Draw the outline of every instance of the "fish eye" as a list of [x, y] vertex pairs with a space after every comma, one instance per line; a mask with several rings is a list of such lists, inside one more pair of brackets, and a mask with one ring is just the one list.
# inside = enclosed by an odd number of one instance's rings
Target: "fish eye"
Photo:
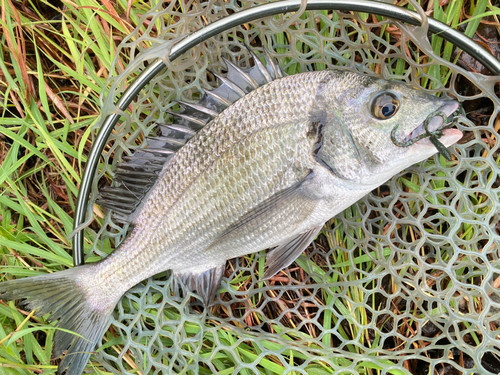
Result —
[[371, 107], [371, 114], [378, 119], [383, 120], [388, 119], [394, 116], [397, 112], [399, 108], [400, 104], [399, 100], [393, 93], [385, 92], [378, 95], [372, 100]]

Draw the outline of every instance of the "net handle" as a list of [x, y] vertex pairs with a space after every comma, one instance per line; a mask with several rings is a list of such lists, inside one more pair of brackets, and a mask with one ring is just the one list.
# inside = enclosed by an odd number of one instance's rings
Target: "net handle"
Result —
[[[258, 6], [227, 16], [193, 33], [172, 47], [168, 60], [173, 61], [192, 48], [212, 37], [233, 27], [262, 18], [279, 14], [298, 11], [302, 0], [285, 0]], [[89, 197], [93, 179], [96, 173], [100, 157], [108, 138], [121, 116], [115, 113], [108, 116], [103, 123], [91, 148], [80, 186], [75, 210], [74, 229], [79, 228], [84, 221], [86, 212], [92, 214], [93, 210], [89, 202]], [[417, 26], [422, 25], [418, 13], [386, 3], [367, 0], [308, 0], [307, 10], [326, 10], [349, 11], [369, 13]], [[500, 63], [493, 55], [462, 33], [432, 18], [428, 18], [429, 31], [440, 36], [466, 52], [485, 66], [493, 74], [500, 75]], [[147, 83], [167, 66], [160, 59], [145, 69], [124, 92], [116, 104], [121, 111], [125, 111], [129, 105]], [[73, 237], [73, 261], [75, 266], [84, 264], [84, 241], [83, 230], [79, 230]]]

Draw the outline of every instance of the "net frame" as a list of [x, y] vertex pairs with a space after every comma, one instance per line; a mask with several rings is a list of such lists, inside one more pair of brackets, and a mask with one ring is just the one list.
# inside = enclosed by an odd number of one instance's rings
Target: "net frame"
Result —
[[[273, 36], [275, 28], [264, 20], [254, 24], [273, 55], [286, 63], [284, 69], [293, 70], [294, 64], [304, 70], [323, 64], [333, 67], [332, 60], [364, 74], [374, 74], [372, 67], [381, 64], [381, 77], [401, 80], [422, 86], [434, 78], [425, 71], [437, 64], [451, 70], [450, 83], [464, 76], [483, 90], [472, 98], [459, 95], [451, 83], [445, 87], [435, 80], [431, 91], [453, 95], [462, 100], [472, 100], [487, 96], [495, 104], [490, 122], [471, 128], [471, 123], [459, 125], [471, 140], [455, 147], [457, 163], [445, 163], [438, 156], [398, 174], [376, 193], [372, 193], [329, 222], [319, 241], [298, 260], [280, 279], [267, 286], [258, 279], [264, 267], [264, 253], [229, 262], [228, 269], [235, 269], [223, 282], [224, 294], [218, 297], [219, 305], [209, 311], [190, 305], [190, 300], [170, 291], [168, 278], [160, 276], [130, 290], [118, 307], [111, 326], [124, 343], [118, 355], [105, 345], [97, 357], [111, 372], [130, 373], [135, 370], [128, 357], [142, 373], [220, 372], [219, 357], [232, 358], [233, 373], [263, 373], [274, 365], [281, 366], [284, 373], [319, 373], [327, 367], [326, 373], [410, 373], [404, 365], [412, 361], [428, 364], [428, 374], [443, 368], [455, 369], [461, 373], [488, 373], [482, 357], [497, 355], [498, 295], [494, 281], [498, 260], [498, 150], [488, 140], [498, 137], [498, 99], [493, 91], [497, 77], [483, 77], [452, 66], [433, 54], [432, 49], [420, 40], [419, 51], [434, 58], [429, 62], [408, 62], [411, 68], [405, 75], [393, 75], [388, 68], [408, 55], [366, 31], [392, 21], [370, 24], [360, 16], [337, 13], [340, 27], [351, 31], [342, 48], [332, 42], [326, 47], [315, 44], [307, 28], [307, 20], [318, 18], [328, 24], [325, 14], [318, 13], [305, 20], [297, 20], [296, 38], [291, 34], [292, 49], [288, 51]], [[150, 95], [141, 94], [131, 115], [121, 112], [122, 122], [110, 139], [100, 178], [112, 170], [120, 155], [139, 147], [138, 140], [155, 129], [150, 120], [166, 120], [155, 114], [169, 110], [174, 95], [186, 100], [197, 98], [202, 88], [213, 84], [203, 72], [207, 66], [219, 71], [223, 65], [211, 56], [223, 50], [231, 61], [246, 67], [251, 63], [244, 49], [234, 50], [235, 41], [226, 34], [190, 52], [188, 59], [197, 66], [183, 75], [174, 68], [151, 81]], [[106, 223], [96, 237], [106, 239], [95, 244], [90, 256], [102, 256], [110, 251], [109, 238], [118, 243], [123, 240], [126, 230], [113, 223], [108, 213]], [[184, 27], [199, 27], [189, 23], [212, 7], [212, 21], [238, 6], [237, 1], [222, 5], [210, 1], [205, 10], [195, 9]], [[417, 45], [415, 39], [424, 33], [399, 24], [404, 36], [402, 45]], [[320, 49], [317, 55], [297, 49], [298, 42]], [[385, 348], [391, 340], [405, 348], [402, 354]], [[258, 37], [250, 29], [243, 37], [250, 44]], [[250, 347], [258, 354], [251, 360], [241, 354]], [[424, 350], [412, 346], [419, 339], [428, 343]], [[124, 43], [131, 50], [140, 43], [131, 39]], [[351, 57], [359, 53], [366, 64], [359, 64]], [[458, 235], [461, 231], [475, 231], [475, 237]], [[386, 50], [370, 49], [374, 40]], [[369, 335], [381, 337], [376, 348]], [[192, 83], [181, 87], [178, 83], [187, 77]], [[118, 339], [109, 331], [104, 341]], [[166, 31], [163, 40], [176, 39]], [[295, 306], [284, 305], [284, 301], [297, 301]], [[303, 306], [317, 303], [313, 311]], [[246, 30], [235, 27], [233, 35]], [[428, 359], [431, 350], [440, 352]], [[463, 176], [462, 182], [449, 176]], [[223, 335], [224, 331], [233, 332], [234, 336]]]

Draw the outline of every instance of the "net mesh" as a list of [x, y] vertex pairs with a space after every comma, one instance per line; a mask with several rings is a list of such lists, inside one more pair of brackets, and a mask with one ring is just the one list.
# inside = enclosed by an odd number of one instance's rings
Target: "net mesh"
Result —
[[[108, 183], [117, 162], [144, 145], [145, 136], [157, 133], [157, 123], [170, 122], [166, 111], [175, 107], [174, 100], [197, 101], [203, 88], [216, 87], [207, 70], [225, 71], [221, 56], [244, 68], [252, 62], [243, 44], [250, 44], [258, 53], [265, 44], [287, 74], [343, 66], [357, 72], [405, 81], [426, 90], [463, 100], [470, 121], [459, 124], [465, 138], [453, 148], [453, 161], [447, 161], [437, 155], [400, 173], [342, 213], [328, 221], [316, 240], [294, 264], [268, 281], [259, 281], [264, 269], [265, 252], [230, 260], [214, 307], [204, 309], [196, 295], [181, 296], [170, 288], [169, 273], [158, 275], [131, 289], [118, 304], [109, 329], [95, 358], [113, 373], [134, 374], [452, 374], [497, 373], [500, 368], [500, 344], [498, 337], [500, 320], [499, 223], [499, 154], [497, 142], [500, 124], [497, 120], [499, 104], [494, 88], [497, 79], [469, 72], [434, 54], [425, 29], [411, 28], [373, 15], [318, 11], [292, 16], [278, 16], [240, 25], [197, 46], [152, 80], [121, 118], [103, 154], [100, 172], [94, 183], [92, 202], [96, 197], [98, 187]], [[166, 58], [170, 46], [179, 38], [229, 14], [262, 3], [232, 0], [225, 2], [172, 1], [156, 7], [142, 19], [147, 31], [133, 33], [119, 48], [131, 56], [131, 64], [121, 75], [110, 79], [110, 97], [114, 98], [155, 57]], [[108, 212], [99, 231], [86, 230], [88, 262], [105, 255], [124, 239], [128, 228], [116, 224]], [[284, 32], [277, 28], [289, 17], [295, 17]], [[103, 104], [103, 114], [113, 110], [109, 101]], [[438, 36], [431, 36], [434, 46], [441, 43]], [[444, 48], [457, 53], [448, 43]]]

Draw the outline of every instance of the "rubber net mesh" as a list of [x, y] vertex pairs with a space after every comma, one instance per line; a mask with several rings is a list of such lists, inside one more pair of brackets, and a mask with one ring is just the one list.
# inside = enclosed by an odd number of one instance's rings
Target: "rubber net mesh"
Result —
[[[144, 147], [144, 137], [158, 132], [156, 122], [170, 122], [166, 111], [175, 107], [174, 100], [197, 101], [203, 88], [216, 87], [207, 70], [225, 72], [221, 56], [244, 68], [252, 62], [242, 43], [250, 44], [258, 54], [265, 44], [287, 74], [342, 66], [366, 74], [404, 81], [427, 90], [463, 100], [471, 121], [460, 124], [465, 138], [452, 148], [453, 161], [436, 156], [401, 173], [328, 222], [317, 239], [294, 264], [267, 282], [258, 281], [264, 270], [265, 252], [229, 261], [215, 306], [205, 310], [196, 295], [183, 296], [170, 288], [169, 273], [161, 274], [133, 288], [121, 300], [95, 359], [113, 373], [134, 374], [449, 374], [497, 373], [500, 353], [499, 328], [499, 197], [500, 187], [497, 115], [500, 103], [494, 91], [495, 78], [471, 73], [433, 54], [426, 31], [412, 28], [373, 15], [318, 11], [304, 13], [298, 20], [280, 16], [238, 26], [199, 45], [174, 63], [151, 81], [122, 117], [102, 156], [102, 168], [94, 183], [92, 202], [96, 196], [98, 186], [107, 183], [122, 156], [132, 154], [137, 147]], [[121, 51], [131, 54], [131, 64], [121, 75], [110, 80], [112, 98], [155, 57], [165, 58], [174, 40], [227, 15], [260, 3], [233, 1], [222, 2], [169, 2], [155, 8], [145, 17], [146, 33], [135, 32], [121, 45]], [[105, 255], [124, 239], [127, 230], [113, 221], [107, 212], [101, 231], [86, 230], [88, 262]], [[292, 24], [281, 33], [278, 27], [288, 20]], [[436, 73], [444, 77], [445, 85], [433, 78]], [[103, 113], [114, 110], [103, 102]], [[454, 47], [443, 45], [455, 54]]]

